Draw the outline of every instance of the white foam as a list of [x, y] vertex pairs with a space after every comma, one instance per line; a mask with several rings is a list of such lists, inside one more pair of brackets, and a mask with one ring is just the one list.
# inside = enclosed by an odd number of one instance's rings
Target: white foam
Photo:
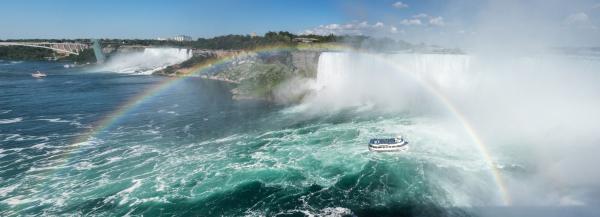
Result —
[[189, 133], [191, 132], [189, 132], [191, 127], [193, 124], [189, 124], [185, 125], [183, 129], [181, 130], [189, 136], [191, 136], [193, 135]]
[[22, 204], [29, 203], [34, 201], [34, 199], [26, 197], [27, 196], [14, 196], [16, 197], [12, 197], [1, 201], [11, 206], [14, 206]]
[[84, 162], [80, 162], [75, 165], [75, 169], [78, 170], [87, 170], [91, 169], [95, 167], [94, 164], [86, 161], [82, 161]]
[[129, 194], [136, 190], [138, 188], [142, 185], [142, 180], [140, 179], [135, 179], [133, 180], [132, 181], [133, 185], [121, 191], [116, 194], [109, 197], [104, 200], [105, 203], [108, 203], [115, 200], [118, 196], [119, 197], [122, 199], [119, 201], [119, 205], [123, 205], [129, 201]]
[[112, 163], [117, 162], [123, 159], [122, 157], [113, 157], [106, 159], [108, 160], [107, 164], [111, 164]]
[[24, 119], [20, 117], [16, 117], [18, 118], [6, 119], [0, 119], [0, 124], [7, 124], [20, 122]]
[[45, 136], [26, 136], [19, 134], [0, 134], [0, 135], [4, 136], [8, 136], [3, 139], [4, 142], [11, 141], [23, 141], [40, 140], [47, 141], [51, 140], [47, 137]]
[[321, 210], [318, 216], [338, 217], [347, 216], [353, 215], [353, 213], [350, 209], [342, 207], [328, 207]]
[[31, 146], [31, 148], [35, 148], [40, 150], [45, 148], [46, 147], [46, 143], [44, 142], [45, 143], [41, 143]]
[[176, 116], [180, 114], [174, 111], [168, 110], [164, 110], [162, 109], [157, 112], [162, 113], [170, 114], [175, 115], [176, 115]]
[[13, 184], [15, 185], [11, 185], [6, 187], [0, 188], [0, 197], [4, 197], [15, 190], [17, 188], [21, 185], [19, 184]]
[[0, 61], [0, 65], [8, 65], [6, 66], [10, 65], [14, 65], [22, 63], [24, 61], [7, 61], [9, 62], [4, 61]]
[[68, 123], [72, 122], [67, 120], [63, 120], [60, 118], [53, 118], [49, 119], [38, 119], [38, 120], [51, 122], [52, 123]]
[[50, 166], [46, 167], [32, 167], [26, 172], [31, 172], [46, 171], [50, 170], [54, 171], [54, 170], [66, 168], [65, 166]]
[[3, 141], [5, 142], [8, 141], [13, 141], [15, 139], [20, 137], [22, 135], [18, 134], [3, 134], [1, 135], [6, 136]]
[[165, 184], [160, 177], [157, 177], [156, 180], [157, 185], [156, 187], [156, 191], [161, 191], [161, 192], [165, 190], [166, 186]]
[[91, 138], [87, 141], [81, 142], [71, 144], [70, 146], [75, 147], [80, 147], [80, 146], [82, 147], [87, 146], [94, 145], [98, 142], [94, 139], [96, 138]]
[[[287, 210], [276, 214], [274, 215], [286, 214], [290, 214], [296, 212], [300, 212], [304, 214], [305, 216], [310, 217], [336, 217], [351, 216], [355, 216], [353, 212], [350, 209], [342, 207], [327, 207], [317, 211], [313, 211], [311, 207], [307, 207], [309, 208], [301, 209], [297, 209]], [[258, 212], [247, 212], [249, 213], [245, 216], [265, 216]]]

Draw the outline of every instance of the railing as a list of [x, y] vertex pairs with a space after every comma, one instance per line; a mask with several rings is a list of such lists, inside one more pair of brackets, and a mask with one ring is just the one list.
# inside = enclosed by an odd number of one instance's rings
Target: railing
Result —
[[23, 46], [30, 47], [43, 48], [53, 50], [59, 52], [77, 55], [79, 55], [79, 52], [89, 48], [89, 45], [81, 43], [67, 43], [47, 42], [0, 42], [0, 46]]

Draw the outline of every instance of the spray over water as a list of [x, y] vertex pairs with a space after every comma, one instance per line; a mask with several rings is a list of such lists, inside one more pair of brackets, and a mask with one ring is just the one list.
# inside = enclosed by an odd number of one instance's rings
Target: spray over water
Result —
[[[405, 115], [411, 114], [424, 122], [416, 121], [411, 130], [398, 124], [385, 126], [389, 132], [407, 134], [417, 140], [411, 146], [425, 149], [421, 157], [428, 156], [432, 153], [444, 153], [442, 159], [455, 159], [451, 167], [468, 167], [469, 162], [482, 166], [465, 170], [487, 170], [482, 161], [473, 160], [482, 157], [471, 154], [477, 149], [466, 137], [465, 131], [474, 130], [489, 153], [494, 169], [498, 171], [504, 186], [494, 186], [493, 181], [468, 172], [449, 175], [461, 177], [463, 184], [472, 188], [503, 188], [510, 197], [512, 206], [593, 206], [598, 203], [597, 193], [600, 174], [593, 169], [595, 155], [600, 149], [597, 144], [600, 140], [598, 123], [600, 116], [597, 109], [600, 105], [600, 88], [596, 85], [600, 80], [596, 70], [600, 67], [600, 63], [595, 56], [574, 56], [548, 49], [543, 53], [523, 53], [511, 55], [495, 55], [476, 53], [467, 55], [451, 54], [395, 54], [323, 53], [319, 61], [319, 70], [312, 93], [294, 111], [301, 111], [316, 115], [330, 114], [351, 109], [356, 115], [389, 114]], [[491, 200], [481, 203], [479, 196], [446, 182], [434, 181], [445, 189], [456, 206], [491, 206], [504, 204], [499, 200]], [[474, 129], [464, 129], [448, 110], [454, 110]], [[449, 109], [436, 97], [432, 97], [432, 89], [454, 108]], [[488, 192], [491, 198], [499, 192]], [[451, 137], [463, 138], [458, 140], [447, 140]], [[435, 140], [444, 140], [441, 145]]]
[[122, 73], [133, 74], [148, 75], [154, 72], [165, 68], [168, 66], [179, 63], [191, 58], [192, 54], [189, 49], [169, 48], [146, 48], [141, 52], [137, 52], [118, 54], [111, 58], [104, 64], [99, 67], [98, 70]]

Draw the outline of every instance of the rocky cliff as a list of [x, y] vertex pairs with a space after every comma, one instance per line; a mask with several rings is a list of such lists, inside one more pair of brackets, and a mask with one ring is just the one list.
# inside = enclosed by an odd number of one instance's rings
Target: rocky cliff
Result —
[[[285, 85], [290, 86], [288, 88], [294, 88], [289, 81], [297, 81], [305, 79], [311, 79], [316, 77], [319, 56], [322, 51], [318, 50], [291, 50], [263, 52], [230, 51], [218, 50], [198, 50], [193, 51], [194, 57], [187, 61], [180, 64], [174, 65], [155, 73], [160, 75], [175, 76], [192, 74], [200, 76], [204, 78], [218, 80], [235, 83], [236, 87], [232, 91], [234, 99], [253, 99], [278, 100], [275, 90]], [[301, 93], [293, 98], [302, 98]]]

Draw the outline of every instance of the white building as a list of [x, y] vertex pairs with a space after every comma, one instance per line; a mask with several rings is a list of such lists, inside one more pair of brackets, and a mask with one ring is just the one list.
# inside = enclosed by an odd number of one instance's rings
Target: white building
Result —
[[293, 40], [294, 42], [305, 43], [311, 43], [316, 42], [319, 40], [317, 39], [311, 38], [299, 37], [298, 38], [294, 38]]
[[177, 35], [177, 36], [166, 38], [162, 37], [159, 37], [155, 40], [162, 41], [176, 41], [180, 42], [187, 41], [193, 41], [192, 37], [184, 35]]
[[177, 36], [170, 38], [170, 40], [182, 42], [183, 41], [191, 41], [193, 40], [192, 37], [184, 35], [177, 35]]

